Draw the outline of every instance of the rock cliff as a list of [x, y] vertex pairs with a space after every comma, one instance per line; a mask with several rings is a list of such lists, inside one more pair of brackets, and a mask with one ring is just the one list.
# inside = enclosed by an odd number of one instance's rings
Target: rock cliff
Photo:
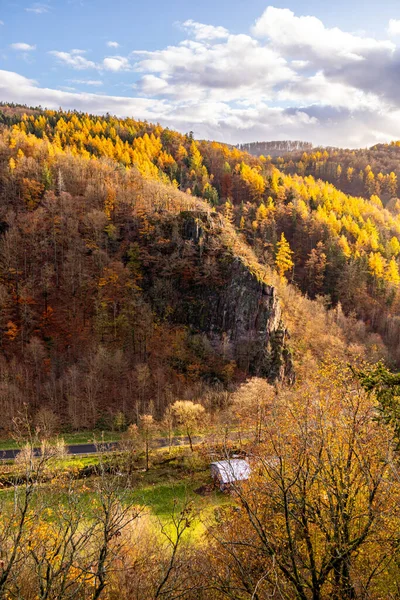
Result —
[[290, 352], [287, 343], [288, 334], [282, 321], [280, 305], [274, 288], [258, 278], [240, 256], [234, 254], [222, 240], [223, 223], [220, 217], [206, 212], [185, 211], [163, 223], [162, 229], [154, 238], [146, 268], [146, 290], [156, 311], [165, 318], [166, 313], [172, 322], [186, 325], [193, 334], [204, 334], [216, 352], [222, 353], [225, 358], [234, 360], [241, 369], [252, 374], [267, 377], [271, 380], [280, 379], [293, 380], [294, 376]]

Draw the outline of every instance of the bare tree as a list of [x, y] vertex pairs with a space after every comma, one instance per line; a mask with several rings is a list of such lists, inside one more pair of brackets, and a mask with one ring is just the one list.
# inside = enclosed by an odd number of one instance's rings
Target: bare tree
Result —
[[0, 597], [5, 596], [11, 576], [15, 570], [19, 569], [24, 559], [22, 548], [27, 540], [28, 533], [34, 523], [39, 519], [40, 509], [36, 502], [40, 489], [40, 485], [45, 479], [48, 466], [60, 456], [60, 448], [40, 441], [35, 430], [32, 429], [28, 414], [26, 410], [21, 416], [14, 420], [14, 431], [16, 439], [21, 444], [23, 444], [18, 462], [22, 470], [21, 475], [15, 478], [14, 483], [13, 503], [11, 507], [6, 498], [2, 502], [0, 526], [0, 558], [1, 562], [0, 579]]
[[122, 551], [125, 543], [122, 532], [129, 524], [138, 519], [142, 511], [131, 498], [130, 491], [123, 476], [108, 472], [107, 463], [102, 459], [100, 459], [98, 476], [95, 482], [94, 510], [91, 516], [93, 524], [93, 532], [92, 537], [94, 544], [94, 549], [91, 559], [90, 571], [92, 575], [93, 592], [92, 596], [93, 600], [99, 599], [107, 585], [110, 576], [115, 568], [115, 560]]
[[166, 543], [162, 547], [160, 566], [161, 566], [160, 580], [154, 592], [154, 599], [163, 598], [170, 600], [181, 597], [190, 590], [184, 577], [182, 580], [183, 555], [179, 555], [179, 551], [183, 543], [185, 533], [191, 526], [196, 516], [191, 502], [186, 501], [182, 508], [178, 508], [176, 501], [170, 521], [164, 523], [160, 522], [161, 533]]

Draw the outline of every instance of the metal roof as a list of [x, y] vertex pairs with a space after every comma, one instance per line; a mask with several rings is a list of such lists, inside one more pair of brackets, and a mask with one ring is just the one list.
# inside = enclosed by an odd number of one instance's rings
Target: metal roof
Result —
[[215, 467], [218, 471], [219, 477], [222, 483], [231, 483], [237, 481], [244, 480], [248, 479], [251, 473], [251, 469], [249, 465], [246, 460], [242, 459], [231, 459], [229, 460], [219, 461], [211, 463], [211, 467]]

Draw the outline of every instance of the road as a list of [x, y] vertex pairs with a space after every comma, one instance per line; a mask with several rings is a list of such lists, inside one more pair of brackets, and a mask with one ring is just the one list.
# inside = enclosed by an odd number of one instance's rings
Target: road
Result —
[[[75, 444], [66, 446], [67, 453], [73, 455], [84, 455], [99, 452], [98, 445], [91, 443], [89, 444]], [[20, 451], [19, 449], [9, 449], [7, 450], [0, 450], [0, 460], [14, 460]], [[112, 451], [118, 449], [118, 442], [109, 442], [101, 444], [101, 449], [104, 451]], [[155, 441], [155, 446], [160, 448], [163, 447], [167, 447], [169, 442], [166, 438], [160, 438]], [[175, 446], [189, 443], [188, 438], [173, 438], [172, 445]], [[196, 435], [192, 440], [194, 444], [201, 442], [202, 438]], [[36, 448], [35, 452], [37, 456], [40, 452], [40, 448]]]
[[[66, 446], [67, 453], [74, 455], [81, 455], [92, 454], [98, 452], [98, 446], [92, 443], [90, 444], [78, 444], [70, 445]], [[20, 451], [19, 449], [9, 449], [0, 451], [0, 460], [10, 460], [15, 459]], [[109, 451], [117, 449], [117, 442], [109, 442], [102, 445], [102, 449]], [[40, 447], [35, 449], [35, 454], [39, 455], [40, 451]]]

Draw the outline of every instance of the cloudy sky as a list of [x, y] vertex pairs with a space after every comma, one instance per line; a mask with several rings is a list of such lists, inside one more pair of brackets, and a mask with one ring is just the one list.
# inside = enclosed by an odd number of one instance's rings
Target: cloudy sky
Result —
[[232, 143], [276, 139], [301, 139], [318, 144], [357, 147], [400, 138], [400, 0], [337, 0], [333, 3], [310, 0], [276, 0], [273, 5], [257, 0], [203, 0], [195, 5], [185, 0], [50, 0], [42, 3], [0, 0], [0, 100], [53, 108], [73, 108], [99, 114], [107, 112], [157, 122], [183, 132], [194, 131], [196, 137]]

